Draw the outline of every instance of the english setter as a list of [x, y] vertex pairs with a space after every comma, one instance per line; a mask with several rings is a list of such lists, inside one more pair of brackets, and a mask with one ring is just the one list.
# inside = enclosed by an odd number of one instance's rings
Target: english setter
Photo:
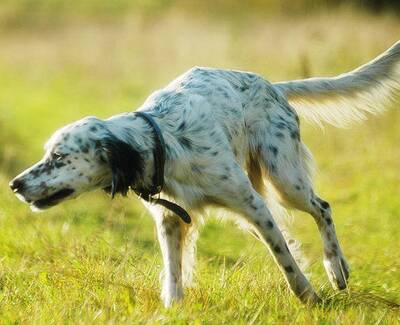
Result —
[[[330, 281], [335, 289], [346, 289], [349, 269], [336, 235], [330, 205], [315, 193], [311, 179], [311, 154], [300, 139], [299, 115], [317, 123], [325, 122], [338, 126], [364, 118], [366, 113], [380, 113], [400, 88], [400, 41], [379, 57], [352, 72], [329, 78], [315, 78], [285, 82], [270, 83], [257, 74], [246, 72], [195, 67], [177, 78], [163, 89], [153, 93], [138, 110], [146, 113], [161, 131], [165, 153], [163, 187], [160, 198], [185, 209], [193, 219], [184, 221], [171, 209], [145, 202], [154, 217], [164, 262], [162, 293], [163, 303], [167, 306], [183, 298], [183, 287], [192, 280], [197, 229], [205, 207], [212, 205], [232, 210], [269, 249], [294, 294], [304, 303], [315, 303], [320, 299], [298, 266], [270, 211], [269, 201], [308, 212], [316, 222], [323, 241], [323, 263]], [[132, 111], [103, 120], [95, 117], [87, 117], [57, 130], [46, 144], [44, 158], [10, 182], [10, 187], [20, 199], [28, 203], [35, 210], [42, 210], [91, 190], [102, 188], [112, 192], [126, 194], [130, 188], [134, 190], [153, 187], [156, 168], [155, 146], [160, 136], [148, 120]], [[273, 187], [273, 191], [265, 191], [266, 185]]]

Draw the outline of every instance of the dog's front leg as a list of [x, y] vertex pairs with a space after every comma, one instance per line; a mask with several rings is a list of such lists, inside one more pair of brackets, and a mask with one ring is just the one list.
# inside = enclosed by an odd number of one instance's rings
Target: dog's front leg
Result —
[[171, 306], [174, 301], [178, 301], [183, 298], [182, 279], [182, 226], [180, 221], [177, 216], [173, 214], [165, 213], [162, 217], [157, 220], [157, 225], [158, 239], [160, 244], [164, 265], [164, 269], [162, 275], [162, 290], [161, 297], [166, 307]]

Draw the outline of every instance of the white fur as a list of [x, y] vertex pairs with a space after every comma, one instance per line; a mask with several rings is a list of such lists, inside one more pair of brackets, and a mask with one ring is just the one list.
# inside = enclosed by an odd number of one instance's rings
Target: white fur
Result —
[[274, 83], [274, 86], [282, 92], [288, 99], [291, 105], [295, 108], [299, 115], [311, 121], [319, 124], [323, 121], [338, 127], [348, 126], [351, 122], [365, 119], [367, 113], [375, 114], [380, 113], [386, 109], [389, 105], [395, 101], [397, 91], [397, 96], [400, 89], [400, 42], [398, 42], [378, 57], [366, 64], [350, 72], [331, 78], [312, 78], [308, 79]]

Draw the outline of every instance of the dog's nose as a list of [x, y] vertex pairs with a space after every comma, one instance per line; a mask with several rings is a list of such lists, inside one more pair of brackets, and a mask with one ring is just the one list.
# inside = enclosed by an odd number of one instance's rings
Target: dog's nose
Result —
[[9, 184], [10, 187], [13, 192], [18, 192], [22, 191], [22, 190], [24, 186], [24, 182], [19, 179], [13, 179]]

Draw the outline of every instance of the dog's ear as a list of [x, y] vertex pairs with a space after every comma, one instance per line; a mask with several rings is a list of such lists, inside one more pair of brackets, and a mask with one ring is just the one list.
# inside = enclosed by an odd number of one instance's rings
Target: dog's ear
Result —
[[113, 198], [117, 192], [125, 196], [129, 190], [129, 187], [134, 184], [137, 179], [142, 175], [144, 165], [143, 160], [139, 152], [130, 144], [119, 139], [110, 133], [100, 141], [102, 153], [112, 172], [112, 181], [111, 186], [104, 188], [105, 191], [110, 193]]

